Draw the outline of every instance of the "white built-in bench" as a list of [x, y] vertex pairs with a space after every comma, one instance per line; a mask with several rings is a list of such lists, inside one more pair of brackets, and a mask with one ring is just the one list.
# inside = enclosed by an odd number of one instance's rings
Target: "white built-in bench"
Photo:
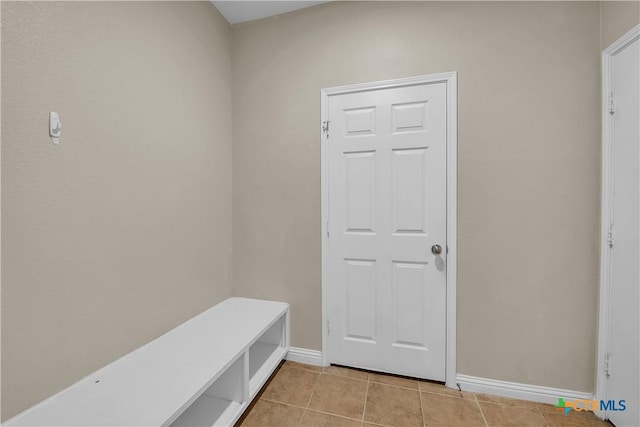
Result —
[[287, 353], [289, 346], [289, 307], [286, 303], [240, 298], [230, 298], [184, 323], [160, 337], [92, 374], [75, 384], [9, 420], [5, 425], [18, 426], [226, 426], [235, 423]]

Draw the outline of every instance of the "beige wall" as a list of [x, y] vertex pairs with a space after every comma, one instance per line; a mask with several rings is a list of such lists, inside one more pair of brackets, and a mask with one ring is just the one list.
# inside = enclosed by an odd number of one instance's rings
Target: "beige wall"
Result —
[[[232, 30], [209, 3], [2, 3], [2, 420], [157, 336], [231, 293], [231, 101], [233, 88], [233, 267], [235, 294], [289, 301], [292, 305], [293, 346], [321, 349], [319, 91], [322, 87], [455, 70], [459, 71], [459, 230], [458, 371], [463, 374], [586, 391], [593, 390], [598, 261], [599, 147], [599, 52], [638, 22], [638, 2], [532, 3], [335, 3], [237, 26]], [[60, 111], [64, 125], [61, 145], [53, 147], [46, 134], [48, 111]]]
[[636, 0], [631, 0], [627, 1], [604, 1], [600, 2], [601, 6], [601, 50], [605, 49], [629, 30], [640, 22], [640, 1]]
[[[231, 247], [231, 28], [210, 3], [149, 3], [2, 2], [2, 416], [3, 420], [72, 383], [232, 294]], [[54, 147], [47, 135], [49, 111], [59, 111], [63, 124], [61, 144]]]
[[292, 304], [292, 346], [321, 349], [320, 163], [320, 88], [455, 70], [459, 72], [458, 305], [458, 372], [469, 375], [583, 391], [594, 390], [598, 267], [600, 86], [599, 59], [599, 6], [598, 2], [486, 3], [384, 3], [338, 2], [233, 27], [234, 287], [236, 295], [286, 300]]

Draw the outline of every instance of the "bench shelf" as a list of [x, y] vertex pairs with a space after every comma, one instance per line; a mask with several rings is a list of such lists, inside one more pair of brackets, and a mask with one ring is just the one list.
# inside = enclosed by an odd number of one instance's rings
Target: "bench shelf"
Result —
[[287, 303], [240, 298], [230, 298], [193, 318], [162, 336], [90, 375], [84, 379], [6, 422], [6, 426], [107, 426], [229, 426], [236, 422], [287, 353], [289, 348], [289, 308]]

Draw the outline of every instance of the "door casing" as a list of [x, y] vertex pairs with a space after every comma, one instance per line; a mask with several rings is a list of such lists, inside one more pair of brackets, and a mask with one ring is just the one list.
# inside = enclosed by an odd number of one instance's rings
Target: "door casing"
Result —
[[[450, 388], [456, 388], [456, 287], [457, 259], [457, 71], [437, 74], [327, 88], [321, 90], [321, 123], [328, 121], [328, 102], [330, 97], [349, 93], [436, 83], [446, 83], [447, 122], [446, 145], [447, 160], [446, 187], [447, 249], [448, 253], [446, 259], [446, 352], [445, 385]], [[321, 127], [320, 133], [321, 141], [321, 225], [322, 257], [322, 356], [324, 365], [328, 365], [327, 338], [328, 332], [327, 301], [329, 257], [328, 250], [329, 193], [328, 141]], [[332, 131], [329, 123], [329, 132]]]
[[[600, 247], [600, 280], [599, 311], [595, 399], [600, 400], [607, 400], [607, 382], [605, 369], [606, 357], [610, 348], [610, 317], [611, 269], [611, 253], [608, 243], [609, 225], [612, 219], [611, 193], [612, 177], [611, 161], [612, 157], [612, 117], [609, 111], [609, 101], [612, 88], [612, 77], [611, 73], [612, 57], [640, 37], [640, 23], [602, 52], [602, 148], [601, 181], [601, 214]], [[604, 419], [606, 414], [599, 410], [595, 412], [598, 417]]]

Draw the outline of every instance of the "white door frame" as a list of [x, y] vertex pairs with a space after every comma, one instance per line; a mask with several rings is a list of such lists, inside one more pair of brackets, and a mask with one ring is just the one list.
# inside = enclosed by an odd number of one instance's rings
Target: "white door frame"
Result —
[[[612, 122], [613, 118], [610, 112], [611, 105], [612, 73], [611, 75], [612, 58], [628, 45], [640, 37], [640, 23], [616, 41], [602, 52], [602, 143], [601, 188], [601, 219], [600, 242], [600, 285], [598, 339], [596, 377], [596, 390], [595, 399], [607, 400], [608, 393], [605, 367], [610, 347], [610, 317], [611, 267], [611, 254], [609, 246], [609, 234], [612, 215], [611, 195], [612, 175], [611, 163], [612, 159]], [[606, 415], [600, 411], [596, 411], [597, 415], [602, 418]]]
[[[321, 118], [323, 125], [328, 119], [328, 101], [331, 96], [371, 90], [403, 87], [423, 84], [446, 83], [447, 115], [446, 138], [447, 168], [446, 191], [447, 244], [446, 303], [446, 359], [445, 378], [447, 387], [456, 388], [456, 306], [457, 238], [457, 72], [443, 73], [400, 79], [335, 87], [321, 90]], [[328, 203], [329, 199], [328, 188], [329, 171], [328, 166], [328, 141], [321, 129], [321, 204], [322, 256], [322, 359], [324, 365], [328, 365], [327, 340], [327, 296], [329, 272], [328, 235], [328, 226], [329, 214]]]

